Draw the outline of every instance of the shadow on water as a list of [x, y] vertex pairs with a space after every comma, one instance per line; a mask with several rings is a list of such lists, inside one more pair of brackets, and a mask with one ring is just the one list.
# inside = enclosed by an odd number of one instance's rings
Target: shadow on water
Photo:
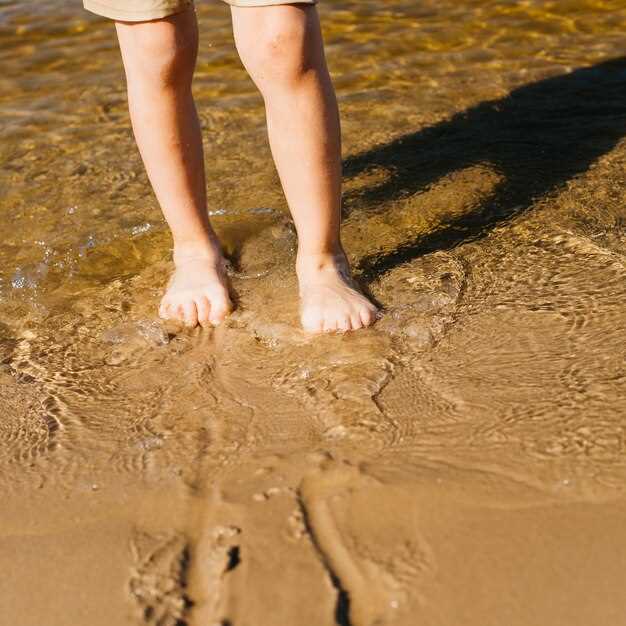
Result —
[[569, 179], [586, 171], [595, 160], [612, 149], [626, 133], [626, 56], [519, 87], [503, 99], [485, 102], [455, 115], [450, 119], [399, 138], [391, 142], [347, 159], [345, 165], [346, 177], [355, 176], [377, 168], [386, 168], [390, 176], [384, 183], [359, 192], [359, 205], [373, 211], [382, 202], [388, 202], [415, 194], [448, 173], [480, 163], [487, 163], [504, 177], [489, 200], [477, 210], [454, 219], [434, 231], [407, 242], [388, 254], [365, 257], [360, 264], [363, 280], [368, 281], [404, 262], [435, 250], [449, 249], [482, 236], [495, 226], [529, 209], [534, 201], [557, 189]]

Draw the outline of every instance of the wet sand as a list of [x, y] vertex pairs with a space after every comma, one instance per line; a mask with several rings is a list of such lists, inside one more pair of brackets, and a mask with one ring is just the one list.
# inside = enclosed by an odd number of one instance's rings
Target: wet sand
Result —
[[211, 332], [184, 330], [158, 321], [155, 307], [170, 270], [170, 243], [129, 133], [119, 61], [110, 24], [61, 5], [0, 3], [0, 112], [0, 224], [5, 234], [0, 253], [0, 623], [25, 626], [116, 625], [190, 626], [575, 625], [626, 624], [626, 372], [626, 208], [624, 204], [626, 152], [626, 12], [618, 2], [510, 3], [509, 2], [338, 2], [321, 8], [344, 121], [346, 176], [344, 238], [361, 283], [384, 308], [384, 316], [370, 331], [311, 339], [298, 329], [294, 263], [295, 239], [265, 142], [261, 101], [235, 59], [225, 8], [216, 3], [198, 7], [203, 37], [196, 87], [206, 142], [211, 212], [231, 258], [239, 308], [226, 324]]

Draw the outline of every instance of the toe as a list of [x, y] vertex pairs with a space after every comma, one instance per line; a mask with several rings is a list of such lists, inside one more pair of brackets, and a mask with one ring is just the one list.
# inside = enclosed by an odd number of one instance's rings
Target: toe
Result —
[[376, 319], [376, 310], [372, 308], [368, 307], [367, 308], [363, 308], [360, 312], [359, 316], [362, 323], [363, 327], [367, 327], [373, 324]]
[[172, 303], [168, 309], [170, 313], [170, 319], [177, 320], [184, 323], [184, 310], [182, 304]]
[[353, 330], [357, 330], [363, 327], [363, 323], [359, 314], [352, 314], [350, 319], [351, 329]]
[[351, 320], [349, 316], [343, 316], [338, 318], [335, 325], [337, 331], [341, 332], [345, 332], [351, 330], [352, 326], [351, 325]]
[[209, 301], [204, 295], [196, 300], [197, 318], [199, 324], [204, 327], [208, 326], [210, 321], [210, 311], [211, 309]]
[[302, 322], [302, 326], [305, 331], [311, 333], [316, 333], [316, 334], [324, 332], [323, 324], [319, 321], [315, 322]]
[[332, 318], [325, 318], [322, 324], [322, 331], [325, 332], [333, 332], [337, 330], [337, 323], [336, 319]]
[[165, 302], [161, 307], [163, 319], [176, 319], [176, 314], [175, 307], [169, 302]]
[[198, 321], [196, 305], [194, 301], [189, 301], [179, 306], [179, 311], [181, 315], [181, 318], [185, 325], [189, 327], [194, 327], [197, 325]]
[[209, 320], [212, 325], [217, 325], [224, 321], [224, 320], [231, 310], [231, 306], [229, 301], [223, 300], [218, 300], [211, 303], [210, 313]]
[[301, 317], [301, 323], [303, 328], [306, 332], [315, 333], [319, 333], [323, 332], [322, 319], [321, 313], [311, 309], [307, 309], [302, 312]]

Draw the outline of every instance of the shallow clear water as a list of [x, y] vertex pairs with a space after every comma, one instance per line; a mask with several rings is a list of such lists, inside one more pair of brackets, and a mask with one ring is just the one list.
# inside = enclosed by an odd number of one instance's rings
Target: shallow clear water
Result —
[[[342, 110], [345, 160], [345, 242], [362, 283], [384, 307], [385, 315], [373, 329], [352, 335], [308, 338], [297, 327], [293, 232], [266, 144], [262, 103], [239, 63], [232, 43], [228, 9], [218, 2], [200, 3], [201, 50], [195, 87], [206, 147], [210, 211], [233, 260], [233, 282], [241, 306], [229, 322], [213, 333], [166, 328], [156, 319], [156, 302], [169, 274], [169, 239], [130, 133], [121, 67], [111, 24], [64, 2], [0, 2], [0, 228], [0, 409], [0, 489], [19, 493], [28, 485], [51, 485], [64, 489], [137, 483], [172, 486], [185, 492], [218, 482], [233, 467], [266, 463], [267, 458], [292, 459], [296, 476], [302, 456], [312, 453], [347, 459], [383, 481], [405, 481], [431, 469], [460, 483], [478, 474], [533, 489], [548, 499], [599, 501], [620, 496], [626, 476], [626, 279], [626, 209], [624, 204], [626, 151], [626, 12], [621, 1], [557, 1], [357, 0], [320, 4], [329, 58]], [[485, 488], [484, 499], [504, 498], [505, 489]]]

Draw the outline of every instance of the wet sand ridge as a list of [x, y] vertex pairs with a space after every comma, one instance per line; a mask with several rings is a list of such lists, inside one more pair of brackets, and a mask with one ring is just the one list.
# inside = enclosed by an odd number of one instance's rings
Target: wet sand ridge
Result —
[[[211, 212], [231, 258], [239, 307], [228, 323], [212, 332], [186, 331], [160, 323], [154, 305], [169, 273], [169, 241], [130, 136], [119, 63], [110, 25], [63, 6], [0, 5], [0, 59], [13, 59], [0, 79], [1, 224], [6, 235], [0, 246], [0, 562], [7, 575], [0, 581], [0, 624], [63, 626], [78, 624], [282, 626], [620, 624], [626, 621], [624, 536], [626, 275], [624, 194], [626, 154], [626, 15], [620, 3], [398, 2], [340, 2], [320, 8], [345, 123], [345, 241], [360, 280], [386, 311], [373, 330], [311, 339], [298, 330], [293, 269], [295, 238], [265, 144], [262, 104], [237, 61], [224, 8], [217, 4], [198, 5], [203, 36], [196, 88], [206, 144]], [[66, 51], [83, 49], [82, 61]]]

